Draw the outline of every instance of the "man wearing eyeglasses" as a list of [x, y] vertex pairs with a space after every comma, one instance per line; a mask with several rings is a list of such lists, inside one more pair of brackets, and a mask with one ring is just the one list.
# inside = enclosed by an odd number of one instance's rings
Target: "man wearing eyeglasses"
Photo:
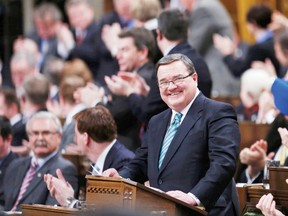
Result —
[[236, 160], [239, 149], [240, 135], [235, 111], [231, 105], [211, 100], [204, 96], [198, 89], [198, 76], [190, 59], [184, 55], [180, 54], [172, 54], [164, 57], [159, 61], [156, 67], [157, 79], [160, 91], [161, 98], [170, 108], [151, 118], [147, 131], [147, 140], [137, 151], [135, 158], [118, 173], [116, 170], [110, 169], [104, 171], [104, 176], [117, 177], [121, 176], [139, 182], [144, 182], [149, 180], [151, 186], [159, 189], [176, 198], [194, 206], [204, 206], [209, 215], [237, 215], [237, 208], [231, 200], [236, 201], [236, 189], [233, 181], [233, 177], [236, 165]]
[[4, 207], [5, 211], [10, 211], [20, 210], [20, 204], [44, 204], [53, 205], [58, 203], [50, 194], [43, 179], [43, 176], [48, 173], [55, 175], [58, 168], [62, 170], [63, 174], [73, 187], [76, 192], [78, 188], [77, 170], [74, 165], [60, 156], [57, 151], [61, 140], [61, 135], [62, 131], [61, 124], [58, 118], [53, 114], [45, 111], [41, 111], [33, 115], [28, 121], [26, 127], [30, 147], [33, 153], [31, 157], [21, 158], [14, 160], [7, 169], [4, 180], [5, 189], [4, 190], [5, 205]]

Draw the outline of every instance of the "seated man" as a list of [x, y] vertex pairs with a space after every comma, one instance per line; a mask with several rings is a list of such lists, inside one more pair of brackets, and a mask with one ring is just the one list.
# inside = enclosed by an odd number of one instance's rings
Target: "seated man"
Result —
[[20, 204], [30, 204], [28, 203], [53, 205], [58, 202], [52, 197], [51, 197], [43, 179], [43, 175], [49, 173], [53, 175], [56, 174], [56, 168], [62, 170], [65, 177], [71, 184], [76, 191], [78, 188], [77, 171], [74, 165], [70, 162], [61, 157], [58, 153], [58, 149], [61, 139], [62, 128], [59, 119], [52, 113], [42, 111], [33, 115], [27, 122], [26, 128], [29, 139], [29, 144], [33, 154], [31, 157], [21, 158], [14, 160], [7, 169], [4, 179], [4, 186], [5, 184], [4, 193], [5, 203], [4, 210], [9, 211], [20, 210]]
[[11, 151], [12, 133], [11, 125], [10, 124], [9, 120], [5, 117], [4, 116], [0, 116], [0, 208], [1, 210], [4, 206], [4, 184], [3, 182], [6, 171], [9, 164], [16, 158], [17, 158], [17, 155]]
[[[75, 128], [75, 136], [77, 145], [68, 147], [67, 150], [80, 152], [88, 157], [91, 161], [95, 163], [93, 166], [93, 172], [97, 174], [101, 174], [103, 170], [110, 168], [114, 168], [119, 171], [124, 165], [134, 157], [134, 153], [129, 150], [116, 139], [117, 135], [117, 129], [116, 124], [111, 114], [108, 109], [101, 105], [97, 105], [96, 107], [86, 109], [78, 113], [73, 117], [76, 123]], [[60, 205], [65, 206], [69, 203], [65, 202], [73, 200], [74, 194], [72, 186], [65, 179], [60, 170], [57, 170], [58, 179], [50, 174], [45, 175], [44, 179], [51, 194], [58, 201]]]

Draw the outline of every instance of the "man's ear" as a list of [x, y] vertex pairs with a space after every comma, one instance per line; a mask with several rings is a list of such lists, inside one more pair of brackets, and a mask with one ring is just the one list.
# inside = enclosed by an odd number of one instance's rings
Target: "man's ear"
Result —
[[161, 40], [163, 37], [163, 36], [162, 32], [158, 29], [156, 29], [157, 36], [157, 40]]
[[139, 55], [140, 54], [139, 58], [142, 60], [149, 59], [149, 55], [148, 57], [149, 53], [149, 52], [148, 48], [144, 48], [144, 49], [138, 51]]
[[81, 137], [83, 138], [81, 138], [83, 143], [86, 145], [88, 145], [90, 140], [90, 137], [89, 136], [85, 131]]

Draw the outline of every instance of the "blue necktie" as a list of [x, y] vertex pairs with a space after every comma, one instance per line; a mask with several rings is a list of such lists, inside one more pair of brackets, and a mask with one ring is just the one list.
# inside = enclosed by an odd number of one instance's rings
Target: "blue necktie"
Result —
[[158, 165], [159, 170], [161, 166], [167, 151], [169, 147], [171, 142], [175, 135], [180, 124], [181, 120], [183, 114], [181, 113], [176, 113], [176, 114], [172, 123], [169, 127], [166, 133], [161, 150], [159, 159], [158, 164]]

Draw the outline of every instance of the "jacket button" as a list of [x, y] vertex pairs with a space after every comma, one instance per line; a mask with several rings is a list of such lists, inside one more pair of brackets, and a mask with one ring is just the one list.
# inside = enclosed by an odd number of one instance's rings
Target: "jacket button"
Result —
[[163, 183], [162, 179], [159, 179], [158, 183], [161, 185]]

